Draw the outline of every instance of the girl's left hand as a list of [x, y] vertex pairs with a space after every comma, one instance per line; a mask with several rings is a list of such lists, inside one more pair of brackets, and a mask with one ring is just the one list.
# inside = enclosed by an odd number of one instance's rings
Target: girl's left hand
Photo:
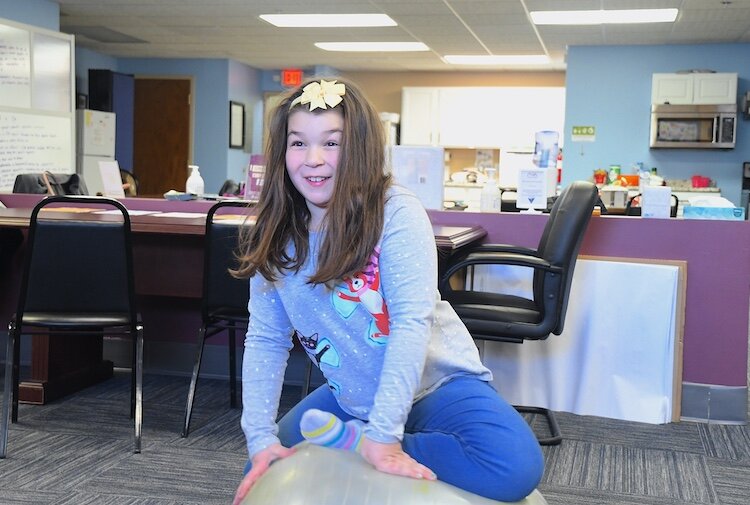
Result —
[[419, 463], [410, 456], [404, 452], [399, 442], [391, 443], [381, 443], [370, 440], [363, 435], [362, 444], [359, 450], [364, 459], [374, 466], [377, 470], [387, 473], [415, 478], [422, 478], [430, 480], [437, 480], [436, 475], [427, 467]]

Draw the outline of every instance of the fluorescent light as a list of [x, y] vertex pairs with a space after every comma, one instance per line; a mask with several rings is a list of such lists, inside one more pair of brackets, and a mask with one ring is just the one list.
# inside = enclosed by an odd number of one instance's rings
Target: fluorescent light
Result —
[[444, 61], [451, 64], [468, 65], [521, 65], [526, 64], [530, 65], [537, 64], [546, 64], [550, 62], [549, 57], [545, 55], [446, 55], [442, 57]]
[[263, 20], [278, 27], [366, 27], [397, 26], [397, 23], [391, 18], [384, 14], [266, 14], [258, 16]]
[[665, 9], [641, 9], [619, 10], [589, 10], [567, 11], [538, 11], [530, 12], [531, 21], [537, 25], [579, 25], [612, 24], [674, 22], [678, 14], [678, 9], [674, 8]]
[[420, 42], [320, 42], [313, 44], [319, 48], [328, 51], [355, 52], [401, 52], [428, 51], [429, 47]]

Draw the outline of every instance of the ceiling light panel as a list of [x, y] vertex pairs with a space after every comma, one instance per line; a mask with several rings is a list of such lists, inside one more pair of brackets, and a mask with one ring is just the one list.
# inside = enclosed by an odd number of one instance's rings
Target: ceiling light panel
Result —
[[530, 12], [531, 21], [537, 25], [589, 25], [612, 24], [653, 23], [674, 22], [678, 14], [678, 9], [670, 8], [668, 9], [640, 9], [618, 10], [587, 10], [565, 11], [536, 11]]
[[293, 27], [323, 28], [334, 27], [375, 27], [396, 26], [397, 24], [393, 19], [384, 14], [265, 14], [258, 17], [275, 26], [284, 28]]
[[320, 42], [315, 44], [316, 47], [328, 51], [355, 52], [398, 52], [403, 51], [407, 52], [422, 51], [429, 51], [429, 47], [420, 42]]

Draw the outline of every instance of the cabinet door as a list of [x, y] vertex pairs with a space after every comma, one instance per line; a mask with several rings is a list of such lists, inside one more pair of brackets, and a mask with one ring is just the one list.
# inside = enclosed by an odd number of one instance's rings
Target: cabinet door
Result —
[[693, 104], [737, 104], [737, 73], [707, 73], [705, 74], [693, 74], [694, 80], [694, 91]]
[[652, 104], [693, 104], [694, 85], [693, 74], [657, 73], [652, 75]]
[[439, 137], [440, 145], [447, 147], [466, 148], [498, 148], [501, 144], [501, 138], [498, 134], [497, 127], [497, 101], [493, 99], [493, 89], [480, 87], [474, 88], [454, 87], [456, 88], [440, 88], [439, 95], [440, 114], [439, 129]]
[[416, 145], [435, 146], [439, 145], [437, 130], [439, 122], [438, 88], [404, 87], [402, 91], [401, 125], [400, 140], [401, 145]]

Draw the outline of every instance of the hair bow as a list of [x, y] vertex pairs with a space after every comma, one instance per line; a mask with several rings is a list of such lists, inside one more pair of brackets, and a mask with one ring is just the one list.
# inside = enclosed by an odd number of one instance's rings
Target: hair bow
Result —
[[336, 80], [330, 81], [322, 80], [319, 82], [313, 82], [305, 86], [301, 95], [294, 99], [290, 104], [290, 108], [298, 104], [310, 104], [310, 111], [314, 111], [317, 107], [324, 109], [328, 107], [332, 108], [339, 104], [343, 99], [341, 98], [345, 93], [345, 85], [342, 83], [336, 83]]

